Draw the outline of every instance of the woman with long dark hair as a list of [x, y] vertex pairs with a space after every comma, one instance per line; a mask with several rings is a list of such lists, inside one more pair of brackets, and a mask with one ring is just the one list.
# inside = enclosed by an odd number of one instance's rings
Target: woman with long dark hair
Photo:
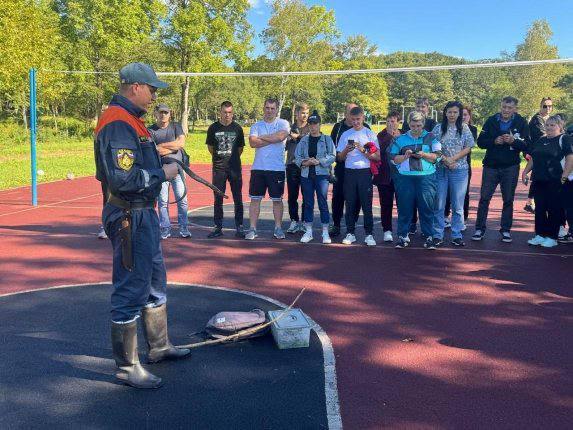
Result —
[[[469, 215], [469, 211], [470, 189], [472, 173], [471, 160], [471, 152], [467, 154], [468, 172], [468, 182], [467, 189], [464, 200], [464, 226], [462, 227], [462, 231], [466, 231], [466, 226]], [[467, 124], [474, 139], [474, 141], [477, 141], [478, 132], [477, 127], [473, 125], [472, 117], [473, 117], [472, 107], [468, 105], [464, 105], [462, 119], [463, 123]], [[451, 210], [451, 205], [450, 198], [448, 193], [446, 201], [445, 213], [445, 228], [451, 228], [451, 222], [450, 218]]]
[[463, 105], [457, 101], [449, 101], [443, 109], [443, 118], [441, 124], [436, 125], [432, 133], [440, 139], [443, 155], [436, 170], [437, 189], [436, 204], [434, 215], [434, 238], [438, 246], [443, 242], [445, 221], [444, 211], [448, 194], [450, 198], [452, 210], [451, 233], [452, 243], [456, 246], [464, 246], [462, 230], [464, 226], [464, 217], [463, 206], [468, 184], [468, 171], [469, 167], [467, 157], [475, 143], [474, 139], [468, 125], [463, 122]]

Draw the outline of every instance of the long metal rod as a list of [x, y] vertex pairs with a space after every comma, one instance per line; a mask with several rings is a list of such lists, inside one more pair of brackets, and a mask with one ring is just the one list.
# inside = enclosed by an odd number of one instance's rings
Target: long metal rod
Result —
[[36, 77], [36, 68], [31, 68], [29, 72], [30, 95], [29, 106], [30, 114], [29, 112], [30, 144], [31, 170], [31, 180], [32, 202], [33, 207], [38, 205], [37, 197], [37, 156], [36, 152], [37, 126], [36, 98], [37, 94]]

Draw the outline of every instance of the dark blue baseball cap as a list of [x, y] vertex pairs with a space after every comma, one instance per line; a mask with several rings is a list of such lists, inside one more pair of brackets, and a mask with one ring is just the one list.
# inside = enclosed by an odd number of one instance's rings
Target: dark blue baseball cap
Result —
[[137, 83], [149, 85], [153, 87], [162, 89], [168, 87], [168, 84], [158, 79], [156, 74], [152, 67], [144, 63], [138, 62], [130, 63], [123, 67], [119, 73], [121, 84], [132, 84]]

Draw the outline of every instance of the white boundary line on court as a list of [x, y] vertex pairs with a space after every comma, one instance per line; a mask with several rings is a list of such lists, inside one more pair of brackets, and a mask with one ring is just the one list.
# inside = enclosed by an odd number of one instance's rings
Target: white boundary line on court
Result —
[[100, 195], [101, 197], [101, 192], [85, 196], [78, 197], [73, 199], [65, 200], [60, 201], [43, 205], [34, 206], [19, 210], [11, 212], [0, 214], [0, 217], [2, 217], [30, 211], [35, 210], [42, 209], [40, 208], [58, 207], [59, 204], [66, 203], [76, 201], [83, 199], [89, 198]]
[[[332, 343], [329, 337], [319, 324], [303, 312], [320, 340], [323, 352], [323, 362], [325, 381], [324, 391], [325, 395], [326, 412], [329, 430], [338, 430], [343, 429], [338, 395], [335, 356]], [[249, 291], [201, 284], [194, 284], [175, 282], [168, 282], [168, 285], [196, 287], [224, 291], [246, 295], [263, 300], [283, 308], [289, 307], [286, 304], [267, 296]], [[111, 285], [111, 282], [91, 282], [93, 283], [73, 284], [69, 284], [15, 292], [3, 294], [0, 294], [0, 297], [5, 297], [40, 291], [97, 285]]]

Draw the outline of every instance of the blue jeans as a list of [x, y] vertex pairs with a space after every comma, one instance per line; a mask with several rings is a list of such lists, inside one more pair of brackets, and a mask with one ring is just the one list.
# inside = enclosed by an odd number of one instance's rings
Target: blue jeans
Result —
[[434, 232], [433, 223], [433, 217], [435, 208], [436, 192], [436, 174], [424, 175], [405, 175], [397, 174], [393, 177], [396, 190], [398, 216], [397, 229], [398, 236], [403, 238], [407, 237], [412, 219], [412, 214], [415, 206], [418, 207], [419, 218], [422, 232], [426, 237], [433, 237]]
[[324, 225], [329, 223], [329, 211], [327, 201], [327, 196], [329, 183], [327, 175], [318, 175], [313, 178], [309, 178], [301, 177], [301, 186], [303, 197], [303, 219], [305, 223], [313, 223], [314, 207], [314, 195], [316, 191], [317, 200], [320, 212], [321, 223]]
[[451, 205], [452, 220], [451, 223], [451, 239], [462, 238], [462, 230], [464, 223], [464, 201], [467, 189], [468, 173], [468, 169], [450, 169], [441, 167], [436, 170], [437, 186], [436, 207], [434, 213], [434, 238], [444, 239], [444, 226], [446, 201], [449, 193]]
[[[169, 217], [169, 186], [173, 186], [173, 193], [176, 201], [184, 194], [185, 189], [185, 185], [180, 175], [178, 175], [170, 181], [164, 181], [158, 199], [159, 218], [160, 222], [160, 228], [165, 228], [169, 229], [171, 225]], [[177, 203], [178, 215], [178, 222], [179, 228], [186, 228], [188, 224], [187, 212], [188, 210], [188, 205], [187, 196]]]

